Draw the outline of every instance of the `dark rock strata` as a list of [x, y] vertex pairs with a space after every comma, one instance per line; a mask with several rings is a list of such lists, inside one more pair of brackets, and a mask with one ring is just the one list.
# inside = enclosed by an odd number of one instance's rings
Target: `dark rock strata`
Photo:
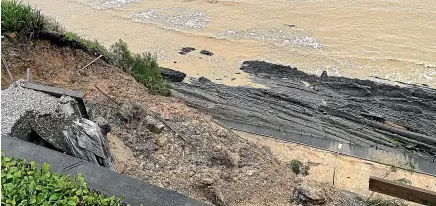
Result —
[[341, 77], [331, 77], [324, 73], [321, 77], [307, 74], [294, 68], [257, 61], [246, 61], [240, 69], [253, 75], [253, 80], [266, 85], [270, 89], [263, 89], [243, 87], [233, 87], [214, 83], [204, 78], [193, 80], [191, 84], [181, 83], [175, 83], [175, 93], [183, 97], [189, 105], [207, 112], [218, 118], [270, 128], [328, 138], [355, 143], [366, 147], [380, 145], [409, 149], [426, 156], [436, 155], [436, 90], [428, 87], [404, 84], [395, 85], [379, 83], [374, 81], [353, 79]]

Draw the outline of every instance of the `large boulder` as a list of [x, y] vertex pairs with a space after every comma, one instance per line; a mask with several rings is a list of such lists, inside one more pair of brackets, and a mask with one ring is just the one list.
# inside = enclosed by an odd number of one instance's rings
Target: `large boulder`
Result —
[[162, 75], [164, 79], [170, 82], [182, 82], [186, 76], [186, 74], [182, 72], [167, 68], [162, 68], [161, 66], [160, 70]]

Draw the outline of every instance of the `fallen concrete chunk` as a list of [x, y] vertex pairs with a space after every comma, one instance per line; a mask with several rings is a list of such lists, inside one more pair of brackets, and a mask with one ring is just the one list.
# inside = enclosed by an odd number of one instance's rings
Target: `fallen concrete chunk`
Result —
[[77, 108], [77, 103], [73, 98], [65, 96], [58, 98], [36, 91], [24, 88], [20, 86], [20, 81], [14, 84], [9, 88], [2, 92], [2, 122], [7, 124], [2, 124], [2, 133], [11, 136], [28, 141], [37, 142], [41, 139], [47, 144], [56, 149], [79, 158], [98, 164], [105, 166], [112, 170], [115, 170], [113, 160], [108, 149], [106, 140], [97, 124], [89, 120], [82, 118], [80, 113]]
[[165, 127], [164, 124], [153, 117], [151, 116], [146, 116], [145, 121], [147, 129], [154, 133], [159, 134], [163, 131], [164, 127]]

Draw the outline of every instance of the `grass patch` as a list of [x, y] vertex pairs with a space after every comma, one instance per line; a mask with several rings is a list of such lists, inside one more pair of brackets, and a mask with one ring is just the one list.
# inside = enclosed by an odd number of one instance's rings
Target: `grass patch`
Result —
[[306, 165], [305, 165], [300, 161], [295, 159], [286, 165], [296, 174], [301, 174], [305, 176], [309, 174], [310, 167]]
[[92, 51], [94, 51], [102, 55], [107, 59], [111, 59], [111, 55], [109, 51], [102, 45], [96, 40], [92, 41], [81, 37], [75, 33], [71, 32], [67, 32], [65, 31], [60, 33], [66, 37], [67, 39], [79, 42], [85, 45]]
[[55, 174], [50, 172], [50, 166], [45, 162], [41, 168], [37, 167], [34, 162], [27, 163], [23, 160], [7, 157], [2, 152], [1, 159], [1, 188], [2, 194], [1, 201], [1, 205], [87, 205], [125, 205], [120, 198], [116, 198], [113, 196], [109, 198], [95, 191], [89, 189], [84, 179], [80, 174], [74, 179], [64, 175]]
[[21, 1], [11, 0], [2, 0], [1, 5], [1, 34], [8, 37], [16, 37], [14, 36], [32, 38], [40, 32], [50, 30], [55, 31], [59, 31], [62, 29], [57, 22], [52, 19], [46, 17], [42, 15], [40, 11], [33, 8], [29, 5], [24, 5]]

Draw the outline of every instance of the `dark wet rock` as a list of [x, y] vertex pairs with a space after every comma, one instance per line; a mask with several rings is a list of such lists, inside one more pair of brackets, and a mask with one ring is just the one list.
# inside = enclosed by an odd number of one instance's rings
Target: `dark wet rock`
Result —
[[202, 50], [201, 49], [200, 54], [203, 54], [208, 56], [212, 56], [215, 54], [211, 52], [206, 50]]
[[323, 71], [320, 77], [323, 78], [327, 78], [328, 76], [327, 71]]
[[399, 86], [371, 81], [331, 76], [327, 78], [307, 74], [295, 68], [258, 61], [245, 61], [241, 69], [245, 72], [252, 74], [255, 82], [263, 84], [271, 89], [228, 86], [214, 83], [205, 78], [193, 81], [189, 84], [179, 83], [175, 84], [174, 90], [181, 93], [190, 106], [211, 114], [218, 118], [261, 127], [300, 133], [340, 141], [352, 142], [365, 147], [380, 145], [386, 147], [397, 148], [398, 146], [415, 145], [412, 150], [422, 155], [427, 156], [436, 154], [436, 93], [435, 89], [420, 86], [403, 84]]
[[212, 82], [210, 80], [204, 77], [201, 77], [197, 80], [201, 83], [207, 83]]
[[179, 54], [184, 55], [185, 55], [191, 52], [197, 50], [195, 48], [191, 47], [183, 47], [179, 53]]
[[164, 79], [170, 82], [182, 82], [186, 76], [186, 74], [182, 72], [167, 68], [162, 68], [161, 66], [160, 70], [162, 75]]

